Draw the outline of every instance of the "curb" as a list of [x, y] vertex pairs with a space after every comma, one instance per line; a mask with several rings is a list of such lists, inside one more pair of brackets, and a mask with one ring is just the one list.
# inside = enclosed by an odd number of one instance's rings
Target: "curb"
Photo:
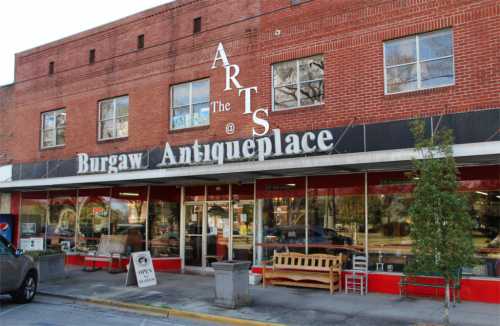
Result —
[[168, 317], [175, 317], [196, 320], [209, 321], [223, 324], [257, 326], [279, 326], [284, 324], [243, 319], [232, 317], [208, 314], [170, 308], [156, 307], [142, 304], [130, 303], [112, 300], [74, 296], [50, 293], [39, 290], [38, 294], [53, 297], [70, 300], [111, 307], [125, 309], [143, 314], [155, 316]]

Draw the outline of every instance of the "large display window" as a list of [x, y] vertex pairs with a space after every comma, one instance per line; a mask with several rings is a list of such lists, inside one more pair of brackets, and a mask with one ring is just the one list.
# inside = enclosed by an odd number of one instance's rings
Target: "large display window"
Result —
[[359, 174], [348, 175], [308, 177], [308, 253], [323, 253], [336, 254], [340, 252], [348, 256], [355, 252], [363, 252], [365, 241], [365, 216], [364, 193], [364, 174]]
[[[34, 238], [42, 240], [37, 242], [44, 246], [46, 235], [46, 223], [48, 212], [48, 196], [46, 192], [26, 192], [21, 195], [20, 225], [21, 249], [24, 245], [24, 241]], [[38, 248], [42, 250], [46, 248]]]
[[257, 236], [257, 259], [260, 263], [264, 260], [270, 260], [275, 251], [284, 251], [305, 252], [306, 244], [306, 220], [305, 177], [300, 178], [287, 178], [264, 180], [257, 180], [258, 225]]
[[111, 188], [100, 188], [98, 189], [80, 189], [78, 192], [78, 222], [77, 245], [77, 250], [84, 252], [97, 250], [98, 245], [102, 236], [109, 234], [109, 209], [111, 194]]
[[57, 248], [61, 247], [67, 251], [75, 247], [75, 243], [77, 208], [77, 194], [76, 190], [69, 190], [67, 191], [53, 191], [49, 192], [49, 213], [47, 223], [46, 236], [48, 248]]
[[112, 189], [112, 195], [110, 205], [111, 210], [110, 215], [110, 235], [123, 237], [126, 244], [125, 248], [127, 253], [141, 251], [145, 251], [146, 237], [147, 201], [147, 187], [120, 187]]
[[180, 245], [180, 188], [170, 187], [152, 186], [150, 189], [148, 229], [148, 247], [153, 257], [178, 257]]

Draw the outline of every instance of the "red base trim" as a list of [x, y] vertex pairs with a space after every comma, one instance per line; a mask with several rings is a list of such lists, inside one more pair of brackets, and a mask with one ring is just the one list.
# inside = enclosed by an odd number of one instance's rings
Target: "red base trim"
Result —
[[[484, 279], [464, 278], [461, 283], [460, 298], [464, 301], [471, 301], [489, 303], [500, 304], [500, 279]], [[378, 273], [370, 273], [368, 282], [369, 292], [390, 294], [397, 295], [401, 294], [399, 286], [400, 278], [400, 274]], [[422, 287], [408, 286], [407, 293], [412, 296], [433, 297], [444, 298], [444, 289], [437, 289]], [[442, 280], [438, 278], [421, 278], [424, 280], [430, 282], [442, 283]], [[262, 274], [262, 267], [252, 267], [252, 273]], [[342, 274], [342, 282], [343, 282], [345, 273]]]
[[[153, 258], [153, 264], [155, 271], [160, 272], [181, 272], [181, 258]], [[65, 260], [66, 265], [83, 266], [91, 267], [89, 262], [85, 262], [85, 255], [67, 255]], [[108, 263], [103, 261], [96, 261], [94, 266], [98, 268], [108, 268]], [[124, 257], [121, 262], [122, 266], [128, 265], [129, 259]]]

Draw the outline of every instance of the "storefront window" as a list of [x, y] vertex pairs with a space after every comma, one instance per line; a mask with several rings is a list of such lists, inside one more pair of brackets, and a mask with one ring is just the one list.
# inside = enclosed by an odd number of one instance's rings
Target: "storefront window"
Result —
[[466, 198], [470, 208], [470, 213], [474, 222], [473, 235], [474, 245], [480, 262], [475, 266], [467, 268], [463, 271], [467, 274], [482, 276], [491, 276], [500, 277], [500, 188], [496, 190], [478, 190], [466, 193]]
[[153, 257], [179, 257], [180, 233], [180, 189], [173, 187], [151, 187], [150, 192], [148, 230], [149, 240], [148, 247]]
[[466, 275], [479, 276], [500, 277], [500, 166], [485, 166], [483, 167], [472, 167], [460, 169], [460, 189], [464, 194], [469, 206], [469, 212], [474, 222], [473, 231], [473, 239], [478, 262], [475, 266], [471, 266], [464, 268], [463, 273]]
[[253, 232], [254, 210], [254, 184], [246, 184], [244, 185], [232, 185], [233, 209], [233, 259], [240, 260], [253, 261]]
[[359, 174], [351, 175], [308, 177], [308, 197], [309, 201], [308, 208], [308, 252], [334, 254], [342, 253], [348, 257], [355, 253], [360, 253], [364, 251], [365, 233], [365, 218], [363, 180], [363, 175]]
[[305, 178], [287, 178], [285, 179], [257, 180], [257, 194], [259, 209], [259, 226], [257, 238], [258, 254], [258, 261], [271, 259], [274, 251], [286, 251], [305, 252]]
[[[35, 192], [31, 193], [22, 193], [20, 223], [20, 229], [21, 241], [20, 245], [21, 249], [25, 249], [29, 250], [34, 248], [29, 243], [37, 244], [39, 247], [35, 249], [42, 250], [46, 248], [43, 248], [45, 241], [46, 220], [48, 211], [48, 201], [46, 192]], [[34, 242], [29, 241], [29, 240], [34, 238], [38, 240]]]
[[368, 247], [370, 262], [370, 269], [378, 271], [395, 272], [402, 272], [411, 255], [411, 250], [412, 242], [410, 238], [410, 233], [411, 219], [409, 215], [409, 209], [413, 200], [412, 192], [414, 187], [411, 178], [406, 174], [402, 172], [389, 172], [387, 173], [374, 173], [368, 175]]
[[71, 251], [75, 246], [76, 209], [76, 190], [71, 190], [69, 191], [53, 191], [49, 192], [49, 214], [46, 233], [47, 243], [47, 247], [56, 249], [60, 248], [65, 251]]
[[147, 187], [122, 187], [120, 188], [113, 188], [111, 202], [110, 229], [110, 235], [116, 238], [123, 238], [126, 244], [125, 248], [127, 253], [141, 251], [145, 250], [145, 243], [146, 239], [145, 232], [147, 213]]
[[85, 252], [90, 251], [96, 251], [102, 236], [109, 234], [109, 216], [110, 190], [109, 188], [102, 188], [98, 189], [81, 189], [78, 193], [79, 217], [77, 243], [77, 250]]

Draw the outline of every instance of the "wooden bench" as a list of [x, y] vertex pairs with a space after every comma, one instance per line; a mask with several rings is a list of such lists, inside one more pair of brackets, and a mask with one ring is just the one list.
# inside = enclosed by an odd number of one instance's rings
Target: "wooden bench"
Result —
[[308, 255], [290, 252], [291, 253], [275, 253], [272, 262], [272, 270], [267, 270], [263, 267], [263, 288], [268, 284], [276, 285], [295, 286], [314, 288], [322, 288], [329, 289], [332, 295], [335, 291], [341, 291], [342, 253], [338, 256], [323, 254], [314, 254]]
[[[444, 281], [440, 275], [408, 274], [402, 274], [400, 282], [400, 296], [408, 296], [407, 286], [426, 287], [438, 289], [440, 288], [445, 289], [446, 285]], [[458, 302], [460, 302], [461, 275], [459, 271], [456, 278], [451, 281], [450, 287], [452, 294], [453, 303], [455, 306], [458, 297]], [[430, 281], [431, 278], [437, 282]]]

